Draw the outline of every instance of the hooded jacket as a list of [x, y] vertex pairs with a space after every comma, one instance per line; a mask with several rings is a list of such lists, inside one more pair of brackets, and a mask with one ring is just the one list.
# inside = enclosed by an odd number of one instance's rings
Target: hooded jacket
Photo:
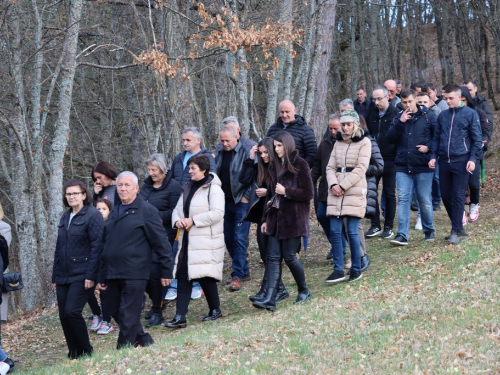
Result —
[[310, 200], [313, 198], [314, 192], [309, 166], [306, 161], [299, 156], [296, 149], [289, 156], [290, 163], [299, 171], [295, 174], [284, 168], [277, 174], [274, 161], [270, 163], [269, 170], [270, 179], [267, 191], [266, 201], [268, 201], [275, 195], [275, 187], [278, 182], [285, 187], [285, 196], [280, 195], [280, 205], [279, 210], [271, 213], [264, 212], [262, 222], [266, 222], [266, 234], [276, 237], [278, 240], [291, 238], [308, 236], [309, 230]]
[[475, 105], [475, 100], [472, 98], [468, 89], [466, 86], [461, 86], [462, 94], [467, 100], [469, 107], [475, 110], [478, 114], [481, 126], [482, 136], [482, 140], [487, 142], [483, 145], [483, 150], [486, 151], [489, 140], [490, 141], [493, 128], [493, 123], [490, 121], [486, 112], [478, 106]]
[[149, 280], [153, 254], [155, 251], [160, 267], [161, 278], [172, 279], [172, 251], [158, 209], [147, 202], [139, 195], [128, 205], [123, 212], [119, 214], [122, 203], [118, 204], [105, 221], [103, 248], [98, 279], [98, 283], [104, 283], [107, 279]]
[[378, 193], [377, 176], [383, 175], [384, 165], [384, 161], [382, 156], [378, 145], [376, 141], [365, 129], [365, 135], [371, 142], [371, 152], [370, 163], [368, 167], [366, 172], [367, 188], [367, 201], [365, 217], [371, 217], [375, 216], [378, 197]]
[[303, 117], [295, 114], [295, 120], [289, 123], [289, 124], [286, 128], [280, 116], [277, 120], [269, 129], [267, 133], [267, 137], [273, 137], [275, 133], [281, 130], [284, 130], [290, 133], [294, 139], [296, 148], [300, 157], [302, 158], [311, 166], [317, 150], [316, 138], [312, 127], [308, 125]]
[[450, 108], [441, 112], [438, 117], [431, 146], [431, 159], [436, 159], [438, 155], [441, 161], [449, 163], [460, 160], [469, 160], [475, 163], [482, 158], [482, 136], [479, 118], [476, 111], [466, 106], [462, 106], [457, 108]]
[[[424, 107], [417, 105], [417, 112], [412, 114], [412, 117], [405, 122], [401, 122], [401, 116], [403, 112], [401, 112], [396, 116], [393, 124], [387, 133], [386, 138], [388, 142], [397, 144], [397, 152], [395, 162], [396, 172], [402, 172], [410, 174], [417, 173], [430, 173], [435, 170], [429, 168], [428, 164], [430, 160], [430, 148], [437, 119], [435, 115]], [[429, 152], [423, 154], [417, 149], [416, 145], [424, 145], [429, 147]]]
[[[225, 198], [224, 193], [221, 188], [221, 180], [211, 171], [207, 182], [194, 193], [189, 206], [189, 217], [193, 219], [193, 225], [190, 229], [187, 246], [188, 256], [188, 276], [190, 280], [205, 277], [210, 277], [220, 281], [222, 278], [224, 255], [226, 248], [224, 238], [224, 226]], [[184, 206], [192, 184], [190, 180], [183, 188], [183, 192], [172, 214], [172, 222], [173, 228], [178, 220], [184, 218]], [[176, 255], [174, 271], [174, 276], [177, 271], [179, 256], [184, 249], [180, 248]], [[183, 246], [184, 228], [179, 233], [179, 246]]]
[[[154, 183], [151, 177], [147, 177], [144, 181], [143, 185], [140, 190], [140, 194], [143, 199], [158, 209], [161, 218], [169, 240], [172, 244], [176, 235], [176, 230], [173, 229], [171, 220], [172, 212], [176, 205], [181, 194], [181, 186], [176, 180], [172, 178], [173, 172], [170, 170], [167, 174], [162, 184], [159, 188], [153, 187]], [[153, 257], [156, 262], [156, 257], [153, 253]]]
[[[187, 152], [188, 151], [182, 151], [174, 157], [171, 170], [172, 174], [172, 178], [176, 180], [182, 187], [186, 182], [190, 181], [191, 177], [189, 174], [189, 169], [187, 165], [184, 169], [183, 164], [184, 158]], [[197, 155], [202, 155], [202, 154], [206, 155], [209, 159], [210, 163], [210, 170], [214, 172], [216, 171], [215, 160], [211, 153], [203, 147]]]
[[[326, 170], [327, 179], [329, 188], [327, 205], [327, 215], [339, 217], [342, 216], [349, 216], [363, 218], [366, 212], [366, 199], [367, 191], [366, 172], [368, 168], [371, 155], [371, 141], [365, 135], [365, 131], [361, 129], [361, 135], [346, 139], [343, 138], [341, 132], [337, 132], [337, 139], [333, 148]], [[341, 196], [334, 196], [330, 188], [337, 184], [345, 193]], [[348, 171], [346, 168], [353, 169]], [[340, 170], [337, 168], [344, 168]]]
[[476, 97], [473, 100], [474, 106], [475, 104], [476, 109], [479, 108], [483, 110], [486, 113], [489, 123], [493, 124], [493, 112], [491, 107], [488, 101], [484, 96], [477, 94], [476, 93]]
[[64, 213], [60, 219], [53, 267], [52, 283], [59, 284], [70, 284], [77, 281], [90, 280], [97, 281], [98, 269], [101, 255], [103, 235], [104, 223], [102, 215], [96, 208], [91, 205], [85, 205], [72, 219], [69, 225], [69, 220], [71, 212], [71, 208]]

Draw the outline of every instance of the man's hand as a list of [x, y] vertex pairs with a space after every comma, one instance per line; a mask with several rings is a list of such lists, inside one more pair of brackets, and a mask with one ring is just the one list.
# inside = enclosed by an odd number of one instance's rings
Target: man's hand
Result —
[[412, 118], [412, 111], [411, 113], [410, 108], [406, 109], [408, 110], [403, 111], [401, 117], [400, 116], [400, 121], [404, 123], [408, 120]]
[[85, 282], [85, 288], [86, 290], [90, 289], [94, 286], [95, 282], [92, 280], [90, 280], [86, 279]]
[[472, 175], [472, 173], [475, 169], [475, 163], [471, 161], [468, 161], [466, 168], [467, 172], [471, 173]]
[[107, 288], [107, 284], [102, 283], [98, 283], [98, 286], [99, 290], [106, 290]]
[[173, 280], [174, 279], [165, 279], [161, 278], [161, 282], [162, 286], [164, 286], [165, 287], [170, 285]]
[[435, 165], [436, 159], [431, 159], [428, 164], [429, 168], [434, 169], [435, 169]]
[[423, 153], [427, 153], [429, 150], [429, 148], [425, 145], [418, 145], [416, 146], [419, 152]]

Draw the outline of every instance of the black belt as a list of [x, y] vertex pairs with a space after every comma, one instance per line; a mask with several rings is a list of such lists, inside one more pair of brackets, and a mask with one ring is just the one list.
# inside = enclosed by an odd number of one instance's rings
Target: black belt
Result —
[[337, 167], [337, 172], [341, 172], [342, 173], [347, 172], [351, 172], [355, 169], [352, 167], [339, 167], [338, 169]]

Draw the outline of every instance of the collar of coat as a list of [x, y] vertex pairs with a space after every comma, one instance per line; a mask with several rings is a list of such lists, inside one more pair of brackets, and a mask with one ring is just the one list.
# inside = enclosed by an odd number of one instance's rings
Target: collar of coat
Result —
[[[184, 197], [187, 197], [192, 186], [194, 182], [193, 180], [190, 180], [187, 182], [182, 186]], [[199, 188], [205, 187], [209, 185], [213, 182], [214, 178], [214, 173], [210, 172], [207, 180], [205, 184]]]
[[[361, 130], [361, 135], [359, 136], [352, 137], [351, 140], [353, 142], [358, 142], [365, 138], [365, 137], [367, 134], [366, 130], [362, 128], [358, 128]], [[345, 141], [342, 136], [342, 134], [339, 130], [336, 135], [336, 140], [339, 141]]]
[[163, 180], [162, 185], [158, 188], [153, 187], [154, 183], [151, 177], [149, 176], [144, 180], [144, 184], [148, 186], [153, 189], [158, 190], [162, 190], [167, 187], [167, 186], [172, 178], [172, 170], [169, 170], [166, 175], [165, 179]]

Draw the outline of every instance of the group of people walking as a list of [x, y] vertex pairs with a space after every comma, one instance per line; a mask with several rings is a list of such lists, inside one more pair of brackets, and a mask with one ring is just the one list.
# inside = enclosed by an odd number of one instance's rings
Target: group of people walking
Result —
[[[54, 260], [53, 284], [56, 289], [61, 323], [71, 358], [90, 355], [93, 350], [82, 313], [85, 303], [91, 303], [94, 320], [90, 328], [104, 335], [113, 329], [111, 318], [115, 320], [120, 330], [117, 346], [147, 346], [155, 341], [142, 329], [141, 316], [145, 291], [151, 300], [151, 309], [146, 313], [147, 327], [163, 324], [169, 328], [185, 328], [190, 300], [205, 295], [209, 311], [201, 318], [205, 323], [222, 317], [217, 283], [224, 281], [231, 292], [238, 292], [251, 277], [247, 256], [250, 223], [257, 223], [257, 242], [265, 270], [259, 292], [249, 297], [256, 308], [274, 311], [278, 302], [290, 296], [282, 280], [283, 259], [298, 288], [295, 303], [300, 304], [312, 298], [299, 254], [304, 236], [309, 237], [310, 205], [313, 200], [318, 220], [331, 246], [326, 259], [333, 259], [333, 272], [325, 279], [328, 284], [346, 280], [345, 269], [349, 269], [347, 282], [358, 280], [370, 265], [365, 238], [377, 236], [392, 239], [396, 205], [398, 212], [398, 231], [391, 244], [398, 246], [408, 244], [410, 208], [415, 193], [425, 242], [434, 240], [432, 187], [438, 167], [442, 199], [452, 223], [449, 242], [456, 245], [465, 234], [462, 223], [467, 185], [472, 185], [485, 144], [491, 135], [491, 124], [482, 127], [477, 112], [467, 106], [474, 105], [458, 85], [446, 85], [443, 99], [449, 108], [436, 117], [433, 109], [437, 104], [429, 84], [418, 93], [412, 88], [397, 92], [397, 82], [390, 80], [374, 88], [372, 98], [367, 100], [365, 89], [359, 89], [355, 104], [349, 99], [341, 102], [341, 113], [329, 115], [327, 130], [318, 149], [313, 130], [297, 112], [292, 101], [284, 99], [279, 106], [280, 116], [259, 144], [243, 136], [236, 117], [225, 118], [219, 133], [220, 142], [213, 155], [201, 146], [202, 135], [197, 128], [187, 127], [182, 134], [184, 151], [174, 157], [170, 170], [165, 155], [155, 153], [145, 161], [149, 175], [140, 187], [137, 175], [129, 171], [119, 173], [113, 165], [102, 161], [93, 168], [94, 194], [79, 180], [68, 181], [63, 188], [62, 201], [69, 209], [61, 217]], [[164, 299], [177, 299], [175, 315], [166, 323], [163, 317]], [[231, 257], [232, 272], [229, 280], [222, 280], [225, 249]], [[371, 228], [365, 234], [362, 219], [371, 217]], [[379, 182], [383, 182], [381, 203], [377, 194]], [[100, 306], [94, 296], [96, 285], [100, 292]], [[345, 262], [347, 244], [350, 248], [350, 260]], [[381, 229], [381, 212], [386, 226]]]

